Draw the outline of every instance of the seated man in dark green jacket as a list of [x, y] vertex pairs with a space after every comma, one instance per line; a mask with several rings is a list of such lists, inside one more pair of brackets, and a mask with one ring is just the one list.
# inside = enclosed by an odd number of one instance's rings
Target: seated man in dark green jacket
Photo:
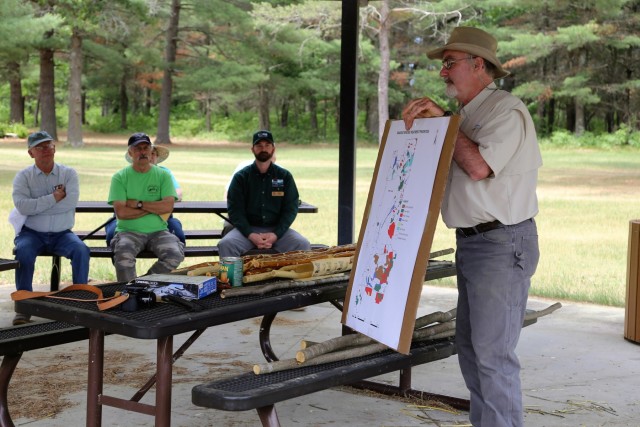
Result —
[[275, 152], [275, 146], [272, 134], [268, 130], [254, 133], [252, 149], [255, 159], [253, 163], [238, 171], [232, 179], [227, 196], [229, 219], [235, 227], [218, 242], [219, 258], [239, 256], [252, 249], [271, 250], [281, 252], [310, 249], [309, 241], [290, 227], [297, 215], [299, 202], [299, 195], [293, 176], [285, 169], [274, 164], [272, 158]]

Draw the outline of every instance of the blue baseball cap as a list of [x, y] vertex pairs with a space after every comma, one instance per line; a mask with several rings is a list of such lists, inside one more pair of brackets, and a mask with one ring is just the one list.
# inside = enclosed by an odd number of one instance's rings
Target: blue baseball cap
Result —
[[143, 143], [147, 143], [150, 145], [152, 144], [150, 139], [148, 135], [144, 133], [140, 132], [139, 133], [135, 133], [130, 137], [128, 141], [128, 145], [129, 147], [139, 145], [137, 144]]

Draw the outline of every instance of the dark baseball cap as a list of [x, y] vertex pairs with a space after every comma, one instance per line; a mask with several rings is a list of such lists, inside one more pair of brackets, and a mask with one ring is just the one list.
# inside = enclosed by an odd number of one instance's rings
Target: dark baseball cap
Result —
[[43, 142], [52, 141], [53, 141], [53, 138], [45, 131], [40, 131], [32, 133], [28, 136], [28, 148], [32, 148]]
[[255, 145], [261, 141], [264, 140], [269, 142], [275, 145], [275, 143], [271, 131], [262, 130], [257, 132], [253, 135], [253, 145]]
[[128, 145], [129, 147], [138, 145], [140, 143], [147, 143], [151, 146], [151, 141], [148, 135], [140, 132], [141, 133], [135, 133], [130, 137], [128, 141]]

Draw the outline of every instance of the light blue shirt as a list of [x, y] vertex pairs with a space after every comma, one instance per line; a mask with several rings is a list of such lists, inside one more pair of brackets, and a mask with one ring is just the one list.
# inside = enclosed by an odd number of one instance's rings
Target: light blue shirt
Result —
[[[55, 163], [52, 172], [46, 175], [35, 164], [18, 172], [14, 178], [12, 194], [14, 205], [21, 214], [27, 216], [25, 226], [39, 232], [59, 232], [73, 228], [75, 219], [75, 211], [79, 198], [79, 182], [77, 172], [72, 168]], [[56, 186], [61, 184], [65, 185], [66, 197], [57, 203], [53, 195]]]

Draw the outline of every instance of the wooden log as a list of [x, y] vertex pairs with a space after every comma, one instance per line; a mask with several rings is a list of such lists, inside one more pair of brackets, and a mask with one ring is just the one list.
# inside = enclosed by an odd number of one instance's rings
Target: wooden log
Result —
[[300, 349], [303, 350], [312, 346], [318, 344], [318, 342], [307, 340], [302, 340], [300, 343]]
[[431, 337], [435, 335], [453, 329], [455, 332], [455, 320], [450, 321], [438, 324], [415, 330], [412, 336], [412, 340], [422, 340]]
[[[359, 357], [383, 351], [389, 348], [383, 344], [371, 344], [365, 346], [353, 348], [352, 349], [325, 354], [304, 363], [304, 366], [313, 366], [345, 359]], [[295, 358], [267, 363], [254, 365], [253, 371], [256, 375], [296, 368], [300, 365]]]
[[217, 275], [219, 272], [219, 267], [220, 269], [219, 263], [215, 262], [208, 265], [195, 268], [188, 270], [187, 273], [188, 276], [206, 276]]
[[562, 304], [558, 302], [555, 303], [542, 310], [529, 312], [530, 313], [525, 314], [525, 320], [531, 320], [539, 318], [550, 314], [562, 307]]
[[276, 290], [298, 287], [305, 287], [314, 286], [322, 284], [336, 283], [348, 279], [348, 275], [340, 273], [332, 276], [318, 278], [314, 278], [302, 280], [288, 280], [278, 281], [262, 285], [238, 287], [222, 290], [220, 294], [222, 298], [243, 296], [250, 295], [263, 295], [268, 292]]
[[295, 358], [300, 363], [304, 363], [321, 355], [333, 352], [339, 349], [370, 344], [375, 341], [371, 338], [360, 333], [356, 333], [333, 338], [322, 342], [308, 348], [298, 351]]
[[[306, 341], [301, 342], [301, 351], [296, 352], [296, 358], [269, 363], [254, 365], [253, 370], [255, 374], [261, 374], [295, 368], [301, 365], [310, 366], [351, 358], [359, 357], [379, 352], [389, 348], [385, 345], [377, 343], [372, 339], [359, 333], [332, 338], [324, 342], [308, 346]], [[413, 334], [412, 340], [416, 342], [447, 338], [455, 336], [455, 320], [452, 319], [441, 323], [416, 329]], [[533, 320], [550, 314], [562, 307], [561, 303], [555, 303], [542, 310], [529, 312], [525, 316], [525, 320]], [[433, 323], [431, 319], [443, 319], [455, 316], [455, 308], [447, 312], [435, 312], [423, 317], [420, 323], [427, 322]]]
[[451, 320], [455, 318], [458, 310], [454, 308], [446, 312], [438, 311], [439, 312], [434, 312], [416, 319], [414, 329], [419, 329], [429, 325], [436, 322], [443, 323]]

